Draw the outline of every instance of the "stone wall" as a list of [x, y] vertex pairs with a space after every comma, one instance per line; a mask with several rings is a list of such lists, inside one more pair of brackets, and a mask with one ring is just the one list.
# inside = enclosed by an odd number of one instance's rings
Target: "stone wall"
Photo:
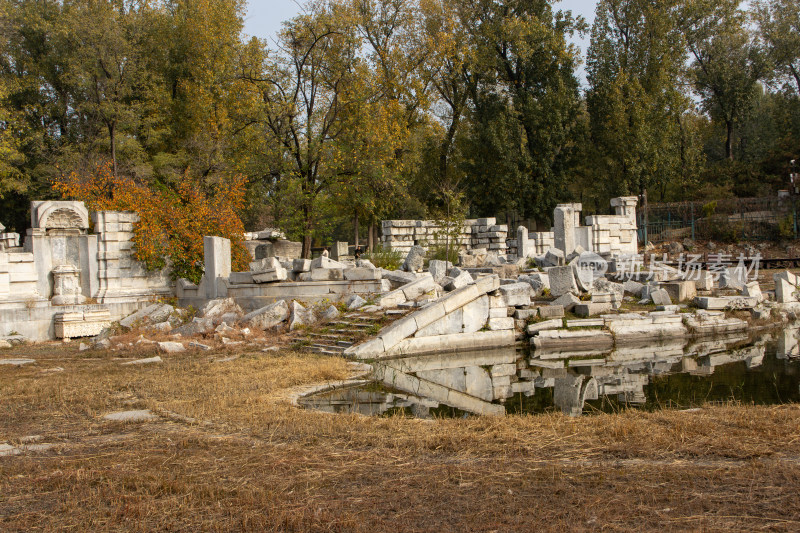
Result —
[[[416, 243], [425, 247], [445, 244], [446, 240], [442, 226], [431, 220], [387, 220], [382, 222], [382, 232], [381, 243], [384, 248], [407, 253]], [[495, 218], [465, 220], [464, 225], [455, 241], [461, 250], [467, 251], [481, 249], [497, 252], [503, 256], [507, 253], [508, 225], [497, 225]]]
[[582, 204], [559, 204], [554, 211], [554, 226], [550, 232], [534, 232], [529, 234], [525, 227], [518, 228], [517, 239], [518, 255], [522, 257], [534, 257], [544, 255], [549, 249], [560, 249], [567, 257], [579, 246], [586, 251], [591, 251], [606, 257], [625, 255], [633, 255], [638, 253], [638, 237], [635, 211], [637, 202], [637, 197], [623, 197], [611, 199], [611, 207], [615, 210], [615, 215], [597, 215], [586, 217], [586, 225], [580, 225]]

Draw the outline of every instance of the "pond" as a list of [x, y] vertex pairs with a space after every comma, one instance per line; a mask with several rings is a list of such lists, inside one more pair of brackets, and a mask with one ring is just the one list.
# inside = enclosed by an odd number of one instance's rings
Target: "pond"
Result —
[[558, 410], [572, 416], [595, 412], [613, 412], [628, 408], [652, 410], [664, 408], [687, 409], [715, 402], [740, 402], [746, 404], [775, 404], [800, 402], [800, 329], [787, 329], [749, 336], [741, 335], [691, 341], [682, 338], [620, 347], [610, 352], [557, 350], [533, 351], [518, 349], [400, 358], [374, 364], [374, 375], [369, 383], [322, 392], [299, 400], [304, 407], [335, 413], [356, 413], [373, 416], [400, 414], [424, 418], [435, 417], [537, 413]]

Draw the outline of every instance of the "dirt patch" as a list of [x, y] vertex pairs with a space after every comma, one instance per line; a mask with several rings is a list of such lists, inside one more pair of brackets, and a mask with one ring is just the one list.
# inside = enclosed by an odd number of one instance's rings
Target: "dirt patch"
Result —
[[[80, 354], [55, 346], [13, 350], [13, 357], [30, 356], [38, 363], [0, 372], [4, 411], [0, 423], [0, 440], [15, 445], [31, 434], [54, 447], [0, 458], [0, 530], [74, 530], [450, 531], [611, 530], [797, 530], [800, 525], [800, 506], [795, 495], [800, 487], [800, 406], [760, 407], [730, 405], [693, 411], [627, 412], [571, 419], [555, 413], [535, 416], [433, 420], [330, 415], [297, 409], [286, 404], [287, 390], [321, 381], [346, 379], [351, 372], [344, 360], [289, 352], [267, 353], [242, 351], [234, 361], [214, 363], [226, 351], [167, 355], [161, 365], [120, 366], [120, 352]], [[104, 413], [149, 408], [160, 420], [132, 424], [102, 420]], [[64, 372], [44, 374], [40, 370], [57, 364]]]

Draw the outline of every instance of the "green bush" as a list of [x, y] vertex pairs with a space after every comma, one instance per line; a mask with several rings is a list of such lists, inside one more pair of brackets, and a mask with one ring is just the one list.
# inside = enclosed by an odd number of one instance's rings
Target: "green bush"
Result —
[[436, 244], [428, 247], [427, 256], [427, 260], [442, 260], [451, 262], [454, 265], [458, 264], [459, 258], [458, 253], [460, 246], [456, 244], [451, 244], [449, 256], [448, 257], [447, 248], [444, 244]]
[[380, 247], [374, 247], [372, 251], [362, 255], [361, 257], [369, 261], [378, 268], [383, 268], [387, 270], [398, 270], [401, 266], [405, 258], [403, 253], [399, 251], [384, 249]]

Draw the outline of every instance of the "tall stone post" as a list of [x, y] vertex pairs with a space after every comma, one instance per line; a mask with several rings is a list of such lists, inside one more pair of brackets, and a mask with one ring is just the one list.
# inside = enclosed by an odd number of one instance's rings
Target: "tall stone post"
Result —
[[579, 219], [582, 208], [581, 204], [560, 204], [555, 208], [554, 215], [554, 243], [556, 248], [564, 252], [565, 257], [572, 253], [575, 249], [575, 233], [576, 223]]
[[204, 267], [205, 287], [206, 297], [210, 299], [226, 296], [227, 292], [225, 282], [229, 278], [231, 271], [231, 244], [229, 239], [211, 236], [204, 236]]
[[636, 207], [638, 202], [638, 198], [634, 196], [626, 197], [613, 198], [610, 202], [615, 211], [615, 214], [622, 216], [626, 216], [635, 227], [636, 223]]
[[528, 229], [523, 226], [519, 226], [517, 232], [517, 254], [518, 258], [528, 258], [531, 250], [528, 238]]

